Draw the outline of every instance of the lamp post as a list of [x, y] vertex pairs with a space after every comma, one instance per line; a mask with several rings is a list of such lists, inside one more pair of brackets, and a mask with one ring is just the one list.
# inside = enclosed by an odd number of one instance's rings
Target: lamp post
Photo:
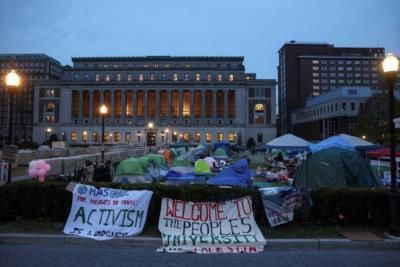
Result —
[[[20, 78], [18, 74], [17, 74], [15, 70], [11, 70], [6, 76], [6, 83], [7, 91], [9, 98], [9, 102], [8, 123], [8, 129], [7, 144], [10, 145], [12, 144], [12, 138], [13, 122], [12, 118], [14, 101], [18, 88], [20, 84]], [[10, 161], [8, 164], [8, 172], [7, 183], [11, 183], [11, 177], [12, 173], [11, 169], [12, 165]]]
[[166, 138], [165, 141], [166, 149], [168, 145], [168, 140], [169, 130], [170, 129], [166, 128], [165, 133], [166, 137], [165, 135]]
[[48, 141], [49, 140], [51, 135], [51, 130], [52, 132], [51, 128], [47, 128], [46, 131], [46, 140], [44, 141]]
[[149, 147], [149, 151], [151, 154], [151, 146], [156, 144], [152, 144], [154, 143], [153, 133], [152, 130], [154, 126], [155, 125], [151, 122], [149, 122], [148, 125], [149, 132], [147, 138], [147, 144]]
[[105, 134], [104, 130], [105, 126], [105, 116], [107, 112], [107, 108], [104, 104], [100, 107], [100, 111], [102, 118], [102, 130], [101, 147], [101, 163], [104, 164], [104, 148]]
[[395, 159], [396, 147], [395, 141], [394, 114], [395, 110], [394, 99], [394, 87], [397, 76], [397, 73], [399, 69], [399, 61], [393, 54], [389, 53], [385, 58], [382, 63], [385, 79], [387, 83], [389, 99], [389, 121], [388, 121], [390, 129], [390, 153], [391, 175], [391, 181], [389, 197], [390, 218], [389, 233], [396, 236], [400, 236], [400, 194], [397, 190], [396, 177], [396, 163]]

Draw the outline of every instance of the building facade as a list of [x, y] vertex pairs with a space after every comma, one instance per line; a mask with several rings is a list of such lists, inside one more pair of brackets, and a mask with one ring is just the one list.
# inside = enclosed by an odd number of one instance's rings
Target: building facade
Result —
[[384, 54], [384, 48], [365, 48], [343, 47], [334, 47], [334, 45], [326, 43], [300, 43], [295, 41], [291, 41], [283, 45], [279, 51], [278, 82], [278, 96], [279, 110], [278, 135], [290, 132], [293, 132], [293, 126], [291, 113], [295, 110], [304, 107], [309, 97], [315, 97], [336, 89], [342, 87], [368, 87], [372, 89], [383, 88], [384, 84], [382, 70], [380, 67]]
[[5, 76], [13, 69], [17, 71], [21, 78], [22, 84], [15, 98], [13, 113], [11, 114], [13, 122], [13, 142], [16, 144], [20, 144], [32, 140], [33, 121], [34, 85], [35, 81], [55, 80], [60, 78], [62, 74], [62, 67], [58, 61], [44, 54], [0, 54], [0, 72], [2, 81], [0, 85], [0, 133], [1, 139], [5, 138], [8, 132], [8, 107], [9, 99], [5, 85]]
[[[200, 143], [220, 141], [228, 141], [234, 143], [245, 143], [250, 136], [262, 143], [276, 137], [275, 119], [275, 91], [276, 81], [271, 79], [257, 79], [255, 74], [246, 74], [242, 57], [188, 57], [148, 56], [146, 57], [92, 57], [72, 58], [73, 66], [65, 66], [61, 81], [43, 81], [36, 84], [34, 110], [34, 140], [39, 143], [48, 139], [50, 134], [55, 134], [62, 140], [72, 143], [83, 144], [97, 144], [101, 142], [101, 133], [102, 119], [99, 108], [103, 103], [109, 108], [105, 118], [105, 135], [106, 143], [113, 144], [127, 143], [141, 145], [148, 145], [150, 140], [155, 140], [155, 146], [180, 141], [192, 143]], [[153, 123], [153, 127], [149, 129], [149, 122]]]

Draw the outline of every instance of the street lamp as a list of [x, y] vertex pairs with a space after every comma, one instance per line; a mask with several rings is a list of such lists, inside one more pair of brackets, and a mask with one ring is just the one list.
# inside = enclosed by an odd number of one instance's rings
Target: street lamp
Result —
[[166, 137], [165, 135], [166, 139], [165, 140], [166, 147], [167, 149], [168, 144], [168, 140], [169, 130], [170, 129], [166, 128], [165, 133]]
[[390, 128], [390, 153], [391, 175], [391, 190], [389, 194], [390, 222], [389, 229], [389, 233], [398, 236], [400, 235], [400, 204], [399, 206], [400, 198], [400, 194], [397, 190], [396, 177], [396, 165], [395, 156], [396, 150], [394, 121], [393, 123], [395, 109], [394, 104], [394, 87], [397, 76], [397, 73], [399, 69], [399, 61], [393, 54], [389, 53], [385, 58], [382, 63], [385, 78], [387, 83], [389, 94], [389, 121], [388, 121]]
[[100, 108], [100, 112], [102, 117], [102, 130], [101, 147], [101, 163], [104, 164], [104, 148], [105, 134], [104, 130], [105, 126], [105, 115], [106, 115], [108, 110], [106, 106], [106, 105], [103, 104]]
[[47, 128], [46, 131], [46, 140], [44, 141], [48, 141], [50, 138], [52, 129], [51, 128]]
[[[12, 136], [13, 122], [12, 118], [14, 101], [18, 88], [20, 84], [20, 78], [18, 74], [17, 74], [15, 70], [11, 70], [6, 76], [6, 83], [7, 91], [9, 98], [9, 102], [8, 123], [8, 129], [7, 144], [10, 145], [12, 144]], [[8, 172], [7, 183], [11, 183], [11, 177], [12, 173], [11, 171], [12, 165], [10, 161], [8, 164]]]
[[153, 130], [154, 124], [151, 122], [149, 122], [148, 125], [149, 132], [148, 133], [147, 140], [147, 144], [150, 148], [149, 149], [150, 154], [151, 152], [151, 146], [154, 145], [155, 145], [154, 142], [155, 141], [153, 137], [152, 128]]

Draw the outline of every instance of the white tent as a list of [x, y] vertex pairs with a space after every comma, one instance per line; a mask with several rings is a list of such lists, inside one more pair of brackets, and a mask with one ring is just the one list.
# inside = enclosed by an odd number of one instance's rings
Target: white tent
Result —
[[292, 134], [286, 134], [272, 140], [266, 144], [268, 149], [269, 148], [273, 148], [290, 149], [299, 149], [303, 148], [305, 149], [309, 147], [310, 143], [307, 141], [303, 139]]
[[357, 137], [345, 134], [339, 134], [339, 136], [343, 138], [348, 142], [354, 147], [361, 147], [370, 146], [374, 146], [376, 145], [372, 143]]

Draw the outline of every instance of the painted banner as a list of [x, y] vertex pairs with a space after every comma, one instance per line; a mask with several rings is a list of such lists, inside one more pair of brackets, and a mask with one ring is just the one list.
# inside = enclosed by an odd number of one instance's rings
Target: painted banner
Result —
[[210, 202], [187, 202], [175, 199], [163, 198], [160, 214], [159, 223], [159, 229], [162, 235], [162, 239], [163, 245], [157, 251], [178, 252], [211, 253], [237, 253], [241, 252], [254, 253], [263, 251], [266, 241], [256, 223], [253, 214], [252, 205], [252, 201], [250, 197], [245, 197], [220, 203]]
[[146, 190], [139, 190], [127, 191], [118, 189], [106, 188], [102, 188], [98, 189], [92, 186], [81, 184], [77, 184], [74, 189], [71, 210], [68, 219], [64, 228], [64, 233], [100, 240], [109, 240], [118, 237], [122, 237], [140, 234], [144, 227], [147, 215], [150, 200], [154, 192]]
[[261, 188], [259, 189], [268, 221], [271, 226], [272, 227], [286, 223], [292, 221], [294, 216], [296, 205], [301, 204], [302, 198], [304, 194], [303, 190], [296, 188], [284, 186], [280, 187], [275, 187]]

